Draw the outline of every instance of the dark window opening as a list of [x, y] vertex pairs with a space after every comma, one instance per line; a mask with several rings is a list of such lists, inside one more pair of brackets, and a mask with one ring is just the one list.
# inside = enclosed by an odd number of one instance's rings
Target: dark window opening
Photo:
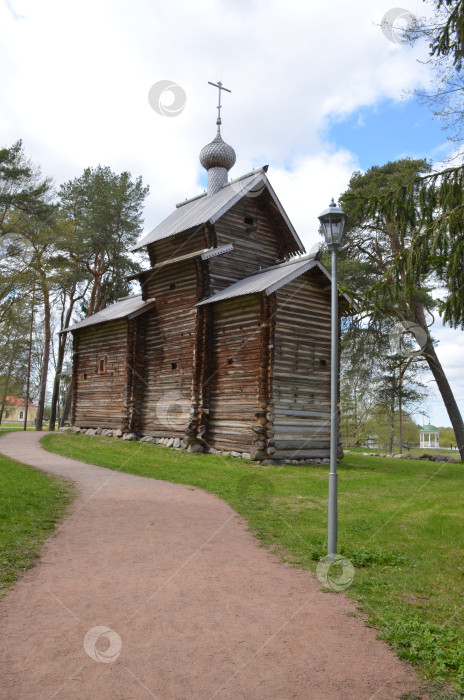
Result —
[[176, 362], [172, 362], [171, 365], [171, 369], [173, 370], [177, 369], [177, 364]]
[[245, 215], [244, 219], [244, 223], [248, 225], [249, 226], [253, 226], [254, 222], [254, 218], [253, 217], [249, 215]]
[[107, 356], [102, 356], [98, 358], [97, 363], [97, 373], [100, 374], [106, 374], [107, 370]]
[[175, 283], [171, 283], [169, 288], [171, 289], [169, 290], [173, 290], [176, 289], [176, 285]]
[[233, 364], [233, 358], [228, 358], [227, 360], [227, 364], [229, 364], [229, 365]]
[[322, 360], [321, 358], [319, 362], [321, 367], [326, 367], [327, 365], [327, 360], [323, 359]]

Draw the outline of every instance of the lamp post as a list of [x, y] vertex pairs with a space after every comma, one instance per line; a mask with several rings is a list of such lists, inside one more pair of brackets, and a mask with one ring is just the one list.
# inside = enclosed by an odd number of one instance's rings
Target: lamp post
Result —
[[342, 242], [347, 216], [340, 208], [336, 206], [333, 199], [327, 209], [318, 217], [322, 228], [324, 237], [328, 247], [332, 254], [331, 308], [331, 421], [330, 454], [329, 492], [328, 515], [328, 555], [336, 555], [337, 551], [337, 463], [338, 441], [338, 328], [339, 321], [338, 316], [338, 250]]

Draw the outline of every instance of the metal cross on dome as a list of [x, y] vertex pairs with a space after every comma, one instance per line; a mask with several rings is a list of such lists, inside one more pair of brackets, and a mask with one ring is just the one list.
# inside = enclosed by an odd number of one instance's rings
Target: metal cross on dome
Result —
[[216, 123], [218, 127], [218, 133], [220, 133], [220, 126], [222, 122], [221, 117], [221, 91], [223, 90], [228, 92], [231, 93], [231, 90], [228, 89], [224, 87], [221, 81], [218, 81], [218, 83], [214, 83], [208, 80], [208, 84], [218, 88], [219, 92], [219, 99], [217, 108], [218, 112], [218, 117]]

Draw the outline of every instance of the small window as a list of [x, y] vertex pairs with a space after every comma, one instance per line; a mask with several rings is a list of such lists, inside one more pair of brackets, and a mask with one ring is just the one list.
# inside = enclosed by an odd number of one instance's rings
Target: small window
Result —
[[228, 358], [227, 360], [227, 364], [229, 364], [229, 365], [233, 364], [233, 358]]
[[97, 373], [100, 374], [106, 374], [107, 370], [107, 355], [98, 357], [97, 364]]
[[87, 374], [85, 373], [81, 373], [78, 375], [78, 379], [83, 381], [87, 379]]
[[24, 418], [24, 413], [25, 412], [21, 411], [19, 413], [19, 418], [20, 420]]
[[176, 289], [176, 285], [175, 283], [171, 283], [169, 288], [171, 289], [169, 290], [174, 290]]
[[249, 215], [245, 215], [244, 219], [244, 223], [249, 226], [253, 226], [254, 222], [254, 218], [253, 217]]
[[327, 360], [323, 359], [320, 359], [319, 361], [320, 367], [326, 367], [327, 365]]
[[177, 364], [176, 362], [172, 362], [171, 364], [171, 368], [172, 370], [176, 370], [177, 368]]

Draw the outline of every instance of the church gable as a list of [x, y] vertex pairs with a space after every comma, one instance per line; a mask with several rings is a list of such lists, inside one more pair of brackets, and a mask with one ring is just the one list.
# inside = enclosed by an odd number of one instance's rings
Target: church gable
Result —
[[263, 189], [258, 196], [245, 196], [215, 222], [214, 229], [218, 246], [230, 244], [233, 248], [229, 253], [212, 259], [210, 263], [211, 289], [215, 292], [225, 288], [235, 281], [248, 277], [263, 268], [267, 268], [283, 260], [287, 257], [301, 252], [301, 248], [290, 233], [279, 212], [272, 206], [273, 202], [267, 190]]

